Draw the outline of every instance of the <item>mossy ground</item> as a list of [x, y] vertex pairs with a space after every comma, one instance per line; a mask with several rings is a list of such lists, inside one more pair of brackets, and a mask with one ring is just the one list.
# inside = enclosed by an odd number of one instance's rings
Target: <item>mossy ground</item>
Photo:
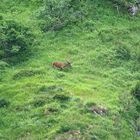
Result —
[[[140, 16], [132, 17], [126, 14], [120, 13], [118, 14], [117, 10], [113, 8], [110, 2], [103, 0], [92, 2], [93, 6], [93, 10], [90, 14], [90, 16], [83, 21], [75, 25], [71, 25], [58, 32], [42, 32], [38, 25], [40, 21], [35, 18], [35, 14], [39, 4], [34, 1], [17, 2], [7, 2], [3, 0], [1, 3], [1, 13], [5, 18], [14, 19], [30, 27], [33, 31], [37, 38], [37, 44], [32, 49], [33, 54], [27, 61], [19, 63], [15, 65], [11, 65], [0, 71], [0, 99], [4, 99], [9, 105], [0, 108], [0, 139], [5, 140], [31, 140], [54, 139], [61, 139], [70, 138], [90, 140], [135, 140], [139, 139], [136, 134], [135, 128], [133, 124], [133, 116], [129, 115], [129, 111], [134, 111], [135, 107], [133, 103], [128, 104], [128, 113], [125, 107], [131, 97], [130, 92], [132, 88], [140, 79], [140, 64], [139, 60], [140, 56]], [[51, 63], [56, 60], [61, 61], [70, 60], [72, 63], [72, 68], [66, 71], [62, 71], [52, 68]], [[108, 108], [108, 113], [102, 116], [89, 111], [87, 104], [91, 104], [91, 103]], [[126, 50], [124, 55], [123, 50], [118, 51], [118, 48], [122, 48]], [[126, 115], [122, 115], [121, 110]]]

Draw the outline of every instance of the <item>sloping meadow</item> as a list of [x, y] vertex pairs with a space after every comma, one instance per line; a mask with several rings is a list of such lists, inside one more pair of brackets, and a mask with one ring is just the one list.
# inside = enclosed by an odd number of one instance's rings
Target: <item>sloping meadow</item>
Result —
[[[11, 139], [36, 140], [42, 139], [55, 140], [73, 139], [78, 140], [135, 140], [139, 139], [138, 135], [140, 130], [139, 119], [139, 108], [140, 104], [139, 99], [140, 87], [139, 83], [140, 79], [140, 29], [140, 23], [139, 16], [135, 17], [120, 13], [112, 6], [112, 1], [98, 0], [93, 1], [91, 0], [41, 0], [23, 1], [17, 0], [18, 6], [13, 3], [5, 1], [7, 5], [3, 1], [2, 5], [6, 7], [3, 13], [2, 24], [2, 37], [0, 38], [2, 42], [0, 69], [0, 139], [7, 140]], [[54, 69], [51, 64], [54, 61], [66, 61], [66, 59], [70, 59], [72, 63], [72, 68], [66, 71]], [[34, 47], [34, 33], [37, 35], [38, 45]], [[16, 16], [17, 21], [5, 20], [6, 18]], [[30, 49], [34, 50], [33, 55], [24, 56], [25, 52], [30, 53]], [[11, 65], [13, 61], [8, 61], [9, 59], [19, 61], [16, 65]], [[10, 10], [11, 4], [15, 12], [5, 13]], [[21, 56], [26, 61], [20, 60]]]

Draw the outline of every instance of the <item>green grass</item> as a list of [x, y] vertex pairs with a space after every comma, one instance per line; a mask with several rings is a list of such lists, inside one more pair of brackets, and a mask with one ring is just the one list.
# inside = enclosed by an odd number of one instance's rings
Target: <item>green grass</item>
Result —
[[[0, 71], [0, 99], [4, 99], [10, 105], [0, 108], [0, 139], [5, 140], [36, 140], [74, 138], [88, 140], [135, 140], [139, 139], [134, 128], [136, 104], [133, 99], [130, 102], [131, 96], [130, 94], [131, 90], [140, 79], [140, 65], [139, 61], [140, 43], [140, 23], [139, 16], [135, 17], [130, 17], [129, 15], [120, 13], [120, 16], [110, 3], [103, 0], [92, 2], [93, 6], [93, 10], [87, 18], [82, 22], [75, 25], [71, 25], [58, 32], [42, 32], [39, 26], [40, 21], [36, 19], [35, 14], [39, 6], [35, 1], [29, 2], [11, 2], [7, 3], [3, 0], [0, 7], [3, 7], [1, 14], [6, 18], [11, 19], [11, 18], [21, 22], [31, 28], [36, 36], [38, 43], [32, 49], [33, 54], [27, 61], [21, 62], [16, 65], [11, 65]], [[52, 68], [51, 63], [54, 61], [64, 61], [69, 59], [72, 63], [72, 69], [66, 71], [62, 71]], [[92, 103], [107, 108], [109, 112], [105, 115], [101, 116], [89, 111], [87, 104]], [[129, 51], [120, 50], [123, 48]], [[129, 59], [125, 56], [130, 56]], [[77, 131], [81, 133], [76, 134]]]

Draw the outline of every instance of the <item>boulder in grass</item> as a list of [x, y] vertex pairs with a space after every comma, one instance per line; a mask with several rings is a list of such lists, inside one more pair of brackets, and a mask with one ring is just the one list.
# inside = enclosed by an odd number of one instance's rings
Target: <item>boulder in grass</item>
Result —
[[93, 106], [89, 108], [89, 112], [90, 111], [94, 113], [99, 115], [103, 115], [107, 113], [108, 111], [105, 107], [99, 106]]
[[138, 11], [139, 11], [139, 7], [134, 5], [133, 6], [129, 6], [128, 8], [128, 12], [133, 16], [137, 15]]

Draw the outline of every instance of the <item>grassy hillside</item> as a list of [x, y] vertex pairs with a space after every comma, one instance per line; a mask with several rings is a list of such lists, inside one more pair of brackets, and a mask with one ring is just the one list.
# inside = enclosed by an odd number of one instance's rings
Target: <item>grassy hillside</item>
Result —
[[[5, 140], [70, 140], [68, 139], [77, 140], [138, 140], [140, 138], [137, 134], [140, 128], [139, 101], [132, 96], [131, 91], [140, 80], [140, 15], [133, 17], [122, 11], [118, 12], [111, 2], [106, 0], [88, 0], [84, 9], [87, 13], [85, 17], [80, 21], [69, 24], [59, 31], [45, 31], [40, 28], [46, 24], [45, 19], [38, 18], [39, 12], [44, 3], [40, 0], [23, 1], [17, 0], [10, 1], [6, 0], [2, 0], [0, 4], [0, 14], [5, 19], [11, 19], [16, 21], [29, 28], [33, 33], [35, 37], [35, 43], [32, 47], [31, 56], [25, 56], [25, 60], [18, 63], [6, 63], [0, 60], [0, 139]], [[68, 60], [72, 62], [72, 68], [67, 70], [59, 70], [52, 68], [52, 62], [57, 61], [65, 61]], [[104, 113], [98, 113], [96, 109], [99, 111], [105, 109]]]

